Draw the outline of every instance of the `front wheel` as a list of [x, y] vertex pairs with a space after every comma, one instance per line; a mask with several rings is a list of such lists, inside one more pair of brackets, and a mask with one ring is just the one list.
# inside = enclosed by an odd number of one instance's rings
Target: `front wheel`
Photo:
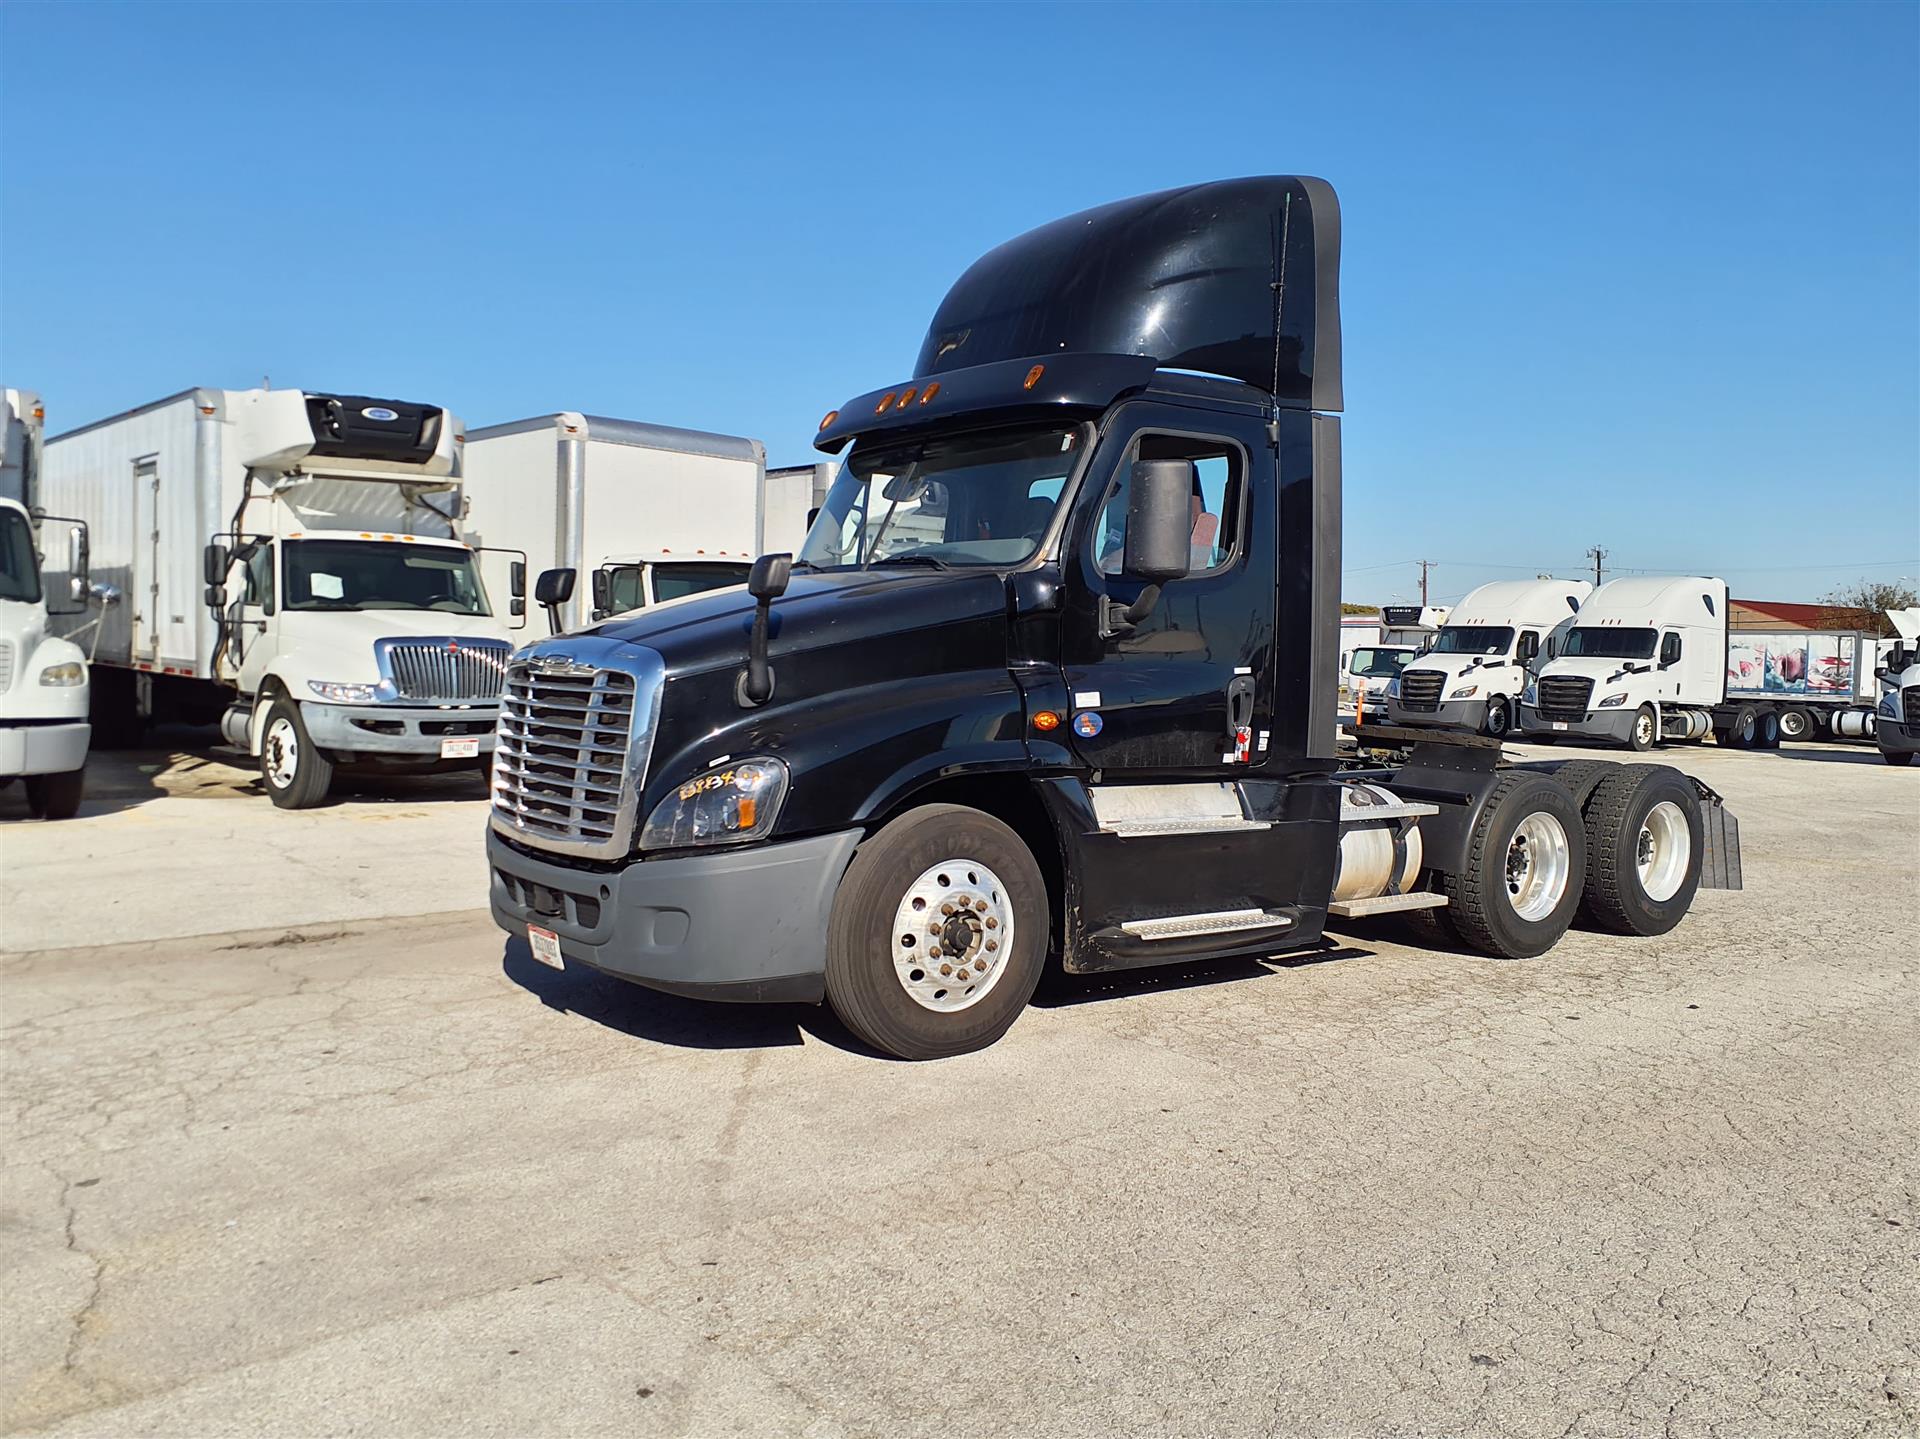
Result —
[[860, 846], [838, 889], [829, 921], [826, 984], [830, 1005], [850, 1030], [877, 1049], [903, 1059], [933, 1059], [974, 1051], [998, 1041], [1024, 1009], [1036, 987], [1048, 948], [1050, 923], [1044, 878], [1026, 844], [1011, 828], [983, 812], [956, 805], [928, 805], [894, 819]]
[[70, 819], [77, 814], [84, 793], [84, 769], [63, 773], [29, 776], [24, 783], [30, 812], [37, 817], [52, 820]]
[[1646, 752], [1653, 748], [1659, 736], [1659, 722], [1652, 706], [1643, 706], [1637, 711], [1629, 736], [1629, 747], [1636, 752]]
[[1579, 901], [1586, 864], [1586, 836], [1580, 811], [1568, 790], [1549, 776], [1514, 770], [1499, 778], [1474, 823], [1463, 870], [1441, 881], [1453, 922], [1466, 942], [1482, 952], [1502, 958], [1529, 958], [1547, 951], [1565, 934]]
[[1486, 715], [1482, 731], [1490, 737], [1503, 738], [1512, 730], [1512, 712], [1506, 700], [1497, 696], [1488, 701]]
[[261, 740], [260, 767], [264, 784], [276, 807], [293, 809], [318, 806], [326, 799], [332, 782], [334, 765], [310, 740], [296, 704], [282, 695], [275, 695], [269, 703]]

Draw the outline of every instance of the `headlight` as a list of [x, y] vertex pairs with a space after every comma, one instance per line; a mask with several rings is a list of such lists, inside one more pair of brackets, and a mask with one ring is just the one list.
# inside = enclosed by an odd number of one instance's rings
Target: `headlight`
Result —
[[1537, 682], [1531, 679], [1525, 684], [1522, 695], [1522, 704], [1528, 706], [1535, 706], [1537, 702]]
[[1474, 697], [1477, 693], [1477, 685], [1467, 685], [1455, 689], [1449, 697], [1453, 699], [1464, 699]]
[[377, 686], [369, 684], [326, 682], [309, 680], [309, 688], [318, 698], [335, 703], [369, 703], [375, 700]]
[[1393, 699], [1400, 697], [1400, 679], [1396, 676], [1388, 681], [1385, 690], [1386, 698]]
[[1881, 718], [1900, 718], [1899, 696], [1895, 694], [1887, 694], [1880, 699], [1877, 706], [1877, 713]]
[[86, 683], [86, 668], [83, 662], [64, 662], [49, 666], [41, 672], [39, 683], [46, 686], [70, 687]]
[[717, 767], [684, 783], [657, 805], [643, 828], [639, 845], [644, 849], [665, 849], [742, 841], [761, 837], [773, 828], [788, 786], [788, 768], [781, 760], [762, 758]]
[[1620, 707], [1630, 698], [1626, 692], [1619, 692], [1607, 696], [1600, 701], [1598, 707], [1603, 708]]

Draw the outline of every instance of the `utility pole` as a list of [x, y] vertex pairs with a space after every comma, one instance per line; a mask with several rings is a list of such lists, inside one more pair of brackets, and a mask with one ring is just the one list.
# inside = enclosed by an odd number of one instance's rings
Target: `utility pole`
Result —
[[1587, 550], [1587, 556], [1593, 560], [1594, 568], [1594, 583], [1597, 588], [1603, 581], [1603, 562], [1609, 552], [1597, 545]]
[[1421, 568], [1420, 581], [1420, 594], [1422, 608], [1426, 607], [1428, 599], [1428, 571], [1434, 562], [1422, 559], [1418, 562]]

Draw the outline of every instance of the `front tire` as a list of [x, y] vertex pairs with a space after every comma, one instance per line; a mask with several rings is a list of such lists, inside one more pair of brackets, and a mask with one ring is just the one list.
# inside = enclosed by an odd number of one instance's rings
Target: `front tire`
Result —
[[861, 845], [840, 884], [829, 921], [826, 985], [829, 1004], [850, 1030], [878, 1050], [908, 1060], [941, 1058], [979, 1050], [997, 1041], [1021, 1014], [1037, 985], [1049, 946], [1050, 916], [1044, 879], [1028, 847], [1010, 827], [983, 812], [956, 805], [927, 805], [895, 818]]
[[1698, 792], [1680, 772], [1664, 765], [1629, 765], [1599, 782], [1584, 809], [1589, 860], [1583, 894], [1583, 910], [1599, 927], [1616, 932], [1649, 936], [1667, 933], [1685, 917], [1699, 886], [1704, 855], [1704, 827]]
[[313, 808], [326, 800], [333, 778], [334, 765], [311, 741], [296, 704], [282, 694], [272, 697], [262, 731], [260, 765], [263, 783], [276, 806], [289, 809]]
[[1495, 697], [1488, 701], [1483, 733], [1489, 737], [1505, 738], [1513, 728], [1512, 712], [1505, 698]]
[[72, 819], [78, 812], [84, 794], [84, 769], [69, 772], [30, 776], [24, 781], [29, 810], [34, 816], [50, 820]]
[[1629, 747], [1636, 752], [1647, 752], [1653, 748], [1659, 737], [1659, 721], [1652, 706], [1643, 706], [1636, 712], [1629, 736]]
[[1443, 877], [1442, 886], [1454, 924], [1466, 944], [1499, 958], [1531, 958], [1547, 951], [1564, 935], [1579, 903], [1586, 864], [1586, 835], [1579, 809], [1567, 789], [1548, 776], [1515, 770], [1500, 777], [1474, 822], [1463, 872]]

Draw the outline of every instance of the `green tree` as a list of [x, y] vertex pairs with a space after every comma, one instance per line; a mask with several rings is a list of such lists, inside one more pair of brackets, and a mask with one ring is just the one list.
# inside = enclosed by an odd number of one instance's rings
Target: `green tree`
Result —
[[[1834, 628], [1861, 628], [1878, 636], [1891, 635], [1894, 631], [1885, 614], [1886, 610], [1912, 607], [1920, 602], [1913, 587], [1899, 582], [1875, 581], [1864, 578], [1833, 589], [1821, 601], [1828, 611], [1821, 622]], [[1870, 612], [1870, 619], [1859, 612]]]

